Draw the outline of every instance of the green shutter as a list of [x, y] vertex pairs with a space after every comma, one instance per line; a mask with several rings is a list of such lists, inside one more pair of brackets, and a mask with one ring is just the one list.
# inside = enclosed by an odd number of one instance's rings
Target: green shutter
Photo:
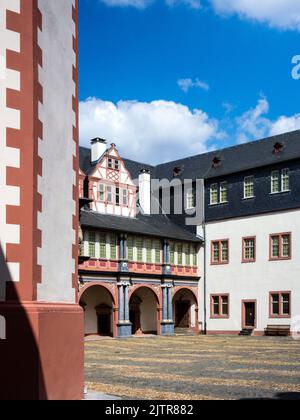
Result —
[[160, 241], [156, 241], [154, 242], [155, 254], [155, 263], [157, 264], [161, 264], [161, 243]]
[[91, 231], [90, 230], [88, 234], [89, 244], [89, 255], [87, 255], [91, 258], [95, 258], [96, 256], [96, 236], [95, 232]]
[[137, 253], [137, 261], [139, 262], [143, 262], [143, 240], [138, 238], [136, 241]]
[[170, 243], [170, 264], [173, 265], [175, 264], [175, 247], [174, 243]]
[[116, 260], [117, 258], [117, 252], [116, 237], [115, 235], [111, 235], [110, 238], [110, 259], [112, 260]]
[[133, 238], [131, 237], [130, 236], [127, 240], [128, 259], [129, 261], [133, 261], [134, 260], [133, 249]]
[[148, 239], [145, 241], [146, 253], [146, 262], [148, 263], [152, 263], [152, 241]]

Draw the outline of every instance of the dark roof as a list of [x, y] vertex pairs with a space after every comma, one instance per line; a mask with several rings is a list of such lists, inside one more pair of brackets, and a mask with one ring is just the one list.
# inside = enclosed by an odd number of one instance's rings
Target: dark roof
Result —
[[[137, 179], [141, 169], [146, 169], [150, 171], [152, 178], [163, 179], [173, 179], [175, 172], [179, 179], [207, 179], [265, 166], [294, 159], [300, 157], [300, 130], [271, 137], [264, 139], [243, 144], [170, 162], [154, 166], [141, 163], [128, 159], [124, 159], [125, 164], [133, 179]], [[80, 165], [82, 170], [88, 173], [91, 166], [88, 157], [91, 155], [89, 149], [80, 147]], [[273, 153], [275, 144], [281, 144], [283, 147], [280, 153]]]
[[81, 170], [85, 173], [87, 173], [87, 172], [91, 166], [91, 149], [83, 147], [80, 147], [79, 150], [79, 165]]
[[155, 167], [150, 165], [138, 162], [128, 159], [123, 159], [125, 165], [127, 170], [128, 170], [133, 180], [136, 179], [138, 179], [140, 171], [144, 169], [150, 171], [152, 178], [154, 177], [155, 173]]
[[148, 216], [142, 215], [138, 215], [137, 218], [133, 218], [102, 214], [92, 211], [83, 210], [81, 213], [81, 225], [86, 227], [123, 232], [134, 234], [140, 234], [147, 235], [159, 238], [164, 238], [197, 243], [203, 242], [201, 238], [181, 227], [175, 224], [165, 215], [154, 215]]
[[[247, 143], [195, 156], [163, 164], [157, 166], [155, 172], [155, 178], [160, 179], [164, 178], [173, 179], [174, 168], [181, 168], [178, 179], [207, 179], [230, 174], [260, 167], [268, 166], [273, 164], [290, 160], [300, 157], [300, 130], [260, 140]], [[283, 145], [282, 151], [278, 154], [274, 153], [274, 147], [277, 142]]]

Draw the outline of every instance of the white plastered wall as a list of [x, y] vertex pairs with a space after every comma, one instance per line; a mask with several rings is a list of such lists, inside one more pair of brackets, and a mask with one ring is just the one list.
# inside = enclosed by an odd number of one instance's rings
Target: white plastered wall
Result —
[[76, 34], [76, 29], [72, 17], [72, 8], [75, 4], [74, 0], [39, 0], [38, 4], [43, 20], [43, 27], [38, 36], [38, 41], [43, 53], [43, 68], [39, 68], [39, 81], [43, 88], [43, 103], [39, 108], [39, 117], [43, 125], [43, 140], [39, 140], [39, 155], [43, 160], [43, 176], [39, 178], [38, 189], [42, 196], [42, 212], [38, 217], [38, 226], [42, 233], [42, 248], [38, 250], [38, 262], [42, 267], [42, 283], [38, 285], [38, 300], [45, 301], [71, 303], [75, 302], [75, 292], [72, 286], [72, 275], [75, 271], [75, 262], [72, 256], [72, 246], [77, 240], [72, 224], [72, 217], [76, 211], [72, 188], [76, 183], [76, 175], [73, 169], [73, 155], [76, 155], [76, 146], [73, 140], [73, 128], [76, 124], [76, 116], [72, 108], [72, 95], [75, 95], [76, 86], [73, 80], [72, 68], [76, 63], [76, 56], [73, 50], [73, 38]]
[[6, 14], [7, 10], [20, 14], [20, 0], [1, 0], [0, 3], [0, 244], [2, 256], [0, 262], [0, 301], [5, 301], [6, 281], [19, 281], [19, 263], [8, 263], [8, 271], [5, 263], [6, 251], [7, 244], [16, 244], [20, 243], [20, 227], [17, 225], [10, 225], [6, 223], [6, 206], [20, 206], [20, 191], [18, 187], [7, 186], [6, 173], [7, 167], [20, 168], [20, 155], [19, 150], [7, 147], [7, 139], [6, 134], [7, 128], [20, 129], [20, 112], [6, 107], [6, 88], [20, 91], [20, 73], [7, 68], [6, 57], [6, 50], [20, 52], [20, 34], [6, 30]]
[[[98, 334], [98, 322], [97, 318], [96, 307], [102, 304], [112, 307], [112, 299], [110, 294], [105, 288], [96, 286], [88, 289], [83, 295], [81, 301], [87, 305], [85, 308], [85, 334]], [[113, 322], [111, 322], [111, 334], [113, 331]]]
[[[300, 210], [282, 212], [211, 223], [206, 226], [207, 236], [206, 240], [207, 252], [207, 302], [208, 314], [207, 319], [208, 331], [240, 331], [242, 327], [242, 300], [257, 300], [257, 331], [264, 331], [267, 325], [292, 324], [292, 320], [300, 315], [300, 222]], [[292, 232], [292, 259], [284, 261], [269, 261], [269, 234]], [[274, 291], [290, 291], [292, 295], [291, 305], [292, 319], [269, 319], [269, 293]], [[211, 240], [230, 239], [230, 261], [229, 265], [211, 266], [210, 261], [210, 248]], [[226, 294], [230, 293], [230, 319], [210, 319], [210, 294]], [[242, 263], [242, 237], [256, 236], [256, 263]], [[201, 306], [201, 314], [203, 314], [203, 301], [200, 300]], [[293, 328], [299, 328], [296, 323]]]

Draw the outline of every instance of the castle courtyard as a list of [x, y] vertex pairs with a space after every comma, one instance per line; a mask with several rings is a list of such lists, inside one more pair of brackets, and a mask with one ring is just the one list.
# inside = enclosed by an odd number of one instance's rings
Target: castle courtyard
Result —
[[173, 400], [238, 399], [300, 399], [300, 342], [289, 338], [202, 336], [178, 336], [174, 337], [160, 337], [136, 338], [124, 340], [102, 339], [86, 341], [85, 348], [86, 385], [92, 390], [118, 396], [124, 399], [146, 399], [150, 400], [165, 399]]

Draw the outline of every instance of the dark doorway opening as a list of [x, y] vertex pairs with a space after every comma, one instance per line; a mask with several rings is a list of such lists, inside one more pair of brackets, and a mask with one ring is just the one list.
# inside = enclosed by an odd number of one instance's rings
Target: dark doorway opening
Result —
[[97, 307], [96, 306], [97, 318], [98, 330], [98, 334], [101, 336], [111, 336], [112, 334], [112, 308], [104, 304]]
[[188, 301], [181, 300], [176, 302], [176, 323], [175, 327], [180, 328], [189, 328], [191, 323], [191, 315], [190, 313], [191, 303], [192, 302]]
[[248, 329], [252, 329], [256, 328], [256, 302], [254, 301], [244, 301], [243, 304], [243, 328]]

